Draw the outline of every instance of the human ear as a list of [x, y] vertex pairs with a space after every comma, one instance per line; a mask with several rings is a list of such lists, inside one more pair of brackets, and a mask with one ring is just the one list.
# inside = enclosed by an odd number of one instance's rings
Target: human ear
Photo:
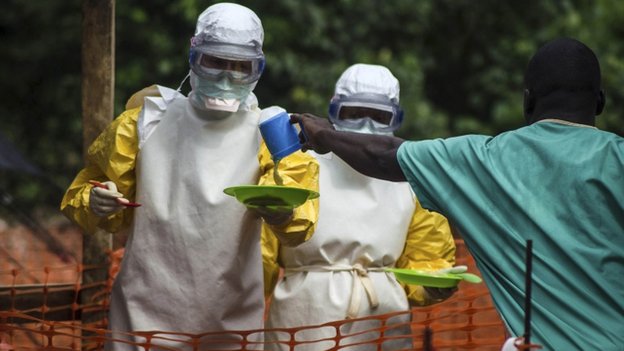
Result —
[[599, 94], [596, 107], [596, 111], [595, 115], [597, 116], [601, 114], [604, 108], [606, 102], [606, 98], [604, 92], [605, 91], [601, 89], [599, 93]]
[[525, 120], [526, 120], [528, 124], [530, 124], [531, 118], [534, 111], [535, 105], [535, 100], [534, 96], [529, 89], [525, 89], [524, 92], [523, 107]]

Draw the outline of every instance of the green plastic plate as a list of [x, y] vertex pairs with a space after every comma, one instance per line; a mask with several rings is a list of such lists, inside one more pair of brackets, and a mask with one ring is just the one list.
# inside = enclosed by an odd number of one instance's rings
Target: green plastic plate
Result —
[[240, 202], [248, 207], [293, 208], [298, 207], [310, 199], [318, 198], [320, 193], [310, 190], [301, 188], [272, 185], [244, 185], [231, 187], [224, 189], [224, 193], [234, 197]]
[[396, 268], [387, 268], [386, 271], [393, 272], [397, 280], [406, 284], [442, 288], [451, 288], [457, 286], [459, 282], [463, 279], [455, 274], [446, 273], [438, 274], [416, 270]]

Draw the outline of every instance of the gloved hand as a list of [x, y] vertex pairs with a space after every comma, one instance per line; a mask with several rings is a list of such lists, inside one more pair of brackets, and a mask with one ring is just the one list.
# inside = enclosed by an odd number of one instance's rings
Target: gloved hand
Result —
[[[424, 287], [425, 292], [430, 299], [437, 300], [443, 300], [447, 299], [451, 296], [458, 290], [456, 287], [450, 288], [442, 288], [428, 287]], [[463, 273], [467, 271], [467, 266], [463, 265], [459, 265], [461, 266], [456, 266], [448, 268], [438, 270], [433, 272], [434, 274], [455, 273]]]
[[453, 273], [453, 274], [464, 273], [467, 271], [467, 266], [465, 265], [458, 265], [460, 266], [456, 266], [448, 268], [438, 270], [434, 272], [436, 274]]
[[516, 339], [518, 338], [514, 337], [511, 337], [506, 340], [501, 349], [501, 351], [517, 351], [518, 349], [515, 345]]
[[434, 300], [445, 300], [452, 296], [458, 289], [457, 288], [457, 287], [448, 288], [444, 288], [428, 287], [424, 286], [425, 293], [429, 299]]
[[288, 208], [272, 208], [264, 206], [257, 206], [259, 207], [248, 208], [254, 212], [258, 215], [263, 218], [264, 221], [270, 225], [279, 225], [284, 224], [288, 221], [292, 219], [293, 214], [293, 210]]
[[94, 214], [99, 217], [106, 217], [120, 211], [125, 207], [119, 202], [118, 198], [123, 200], [123, 195], [117, 191], [116, 183], [109, 181], [102, 183], [106, 188], [95, 186], [94, 185], [90, 192], [89, 207]]

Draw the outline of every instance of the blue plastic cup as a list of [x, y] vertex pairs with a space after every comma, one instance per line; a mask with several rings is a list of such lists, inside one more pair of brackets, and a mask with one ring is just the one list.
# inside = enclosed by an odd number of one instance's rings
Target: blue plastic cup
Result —
[[299, 141], [298, 130], [290, 122], [290, 118], [287, 112], [281, 112], [269, 118], [259, 124], [260, 132], [274, 160], [282, 159], [296, 151], [301, 149], [301, 145]]

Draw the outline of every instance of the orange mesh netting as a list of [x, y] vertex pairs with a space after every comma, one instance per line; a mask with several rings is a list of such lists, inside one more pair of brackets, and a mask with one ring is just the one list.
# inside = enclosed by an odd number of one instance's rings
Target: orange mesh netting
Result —
[[[24, 267], [11, 253], [11, 247], [0, 246], [0, 257], [6, 254], [10, 260], [0, 260], [0, 350], [101, 350], [106, 340], [135, 345], [144, 350], [173, 350], [166, 347], [168, 341], [179, 341], [189, 345], [189, 349], [261, 350], [273, 343], [279, 343], [291, 350], [361, 350], [364, 344], [367, 350], [397, 349], [390, 345], [400, 340], [411, 339], [412, 350], [499, 350], [505, 339], [505, 329], [493, 305], [485, 284], [474, 284], [460, 283], [459, 290], [452, 298], [437, 305], [415, 308], [410, 311], [393, 313], [357, 319], [337, 321], [320, 325], [286, 329], [279, 329], [277, 341], [259, 342], [257, 337], [263, 335], [265, 330], [235, 331], [215, 333], [189, 334], [160, 331], [111, 334], [106, 328], [106, 313], [112, 284], [124, 251], [116, 251], [109, 254], [109, 264], [101, 266], [85, 266], [81, 264], [69, 264], [45, 265], [33, 268]], [[457, 240], [457, 264], [466, 264], [471, 272], [478, 272], [462, 241]], [[310, 341], [302, 341], [306, 331], [329, 328], [331, 337]], [[89, 270], [101, 273], [106, 279], [86, 284], [81, 281], [82, 274]], [[410, 333], [399, 334], [395, 331], [406, 324], [398, 321], [406, 314], [411, 314]], [[83, 294], [88, 290], [94, 291], [88, 300], [83, 299]], [[128, 335], [136, 336], [133, 342], [128, 341]], [[425, 341], [433, 346], [427, 347]]]

